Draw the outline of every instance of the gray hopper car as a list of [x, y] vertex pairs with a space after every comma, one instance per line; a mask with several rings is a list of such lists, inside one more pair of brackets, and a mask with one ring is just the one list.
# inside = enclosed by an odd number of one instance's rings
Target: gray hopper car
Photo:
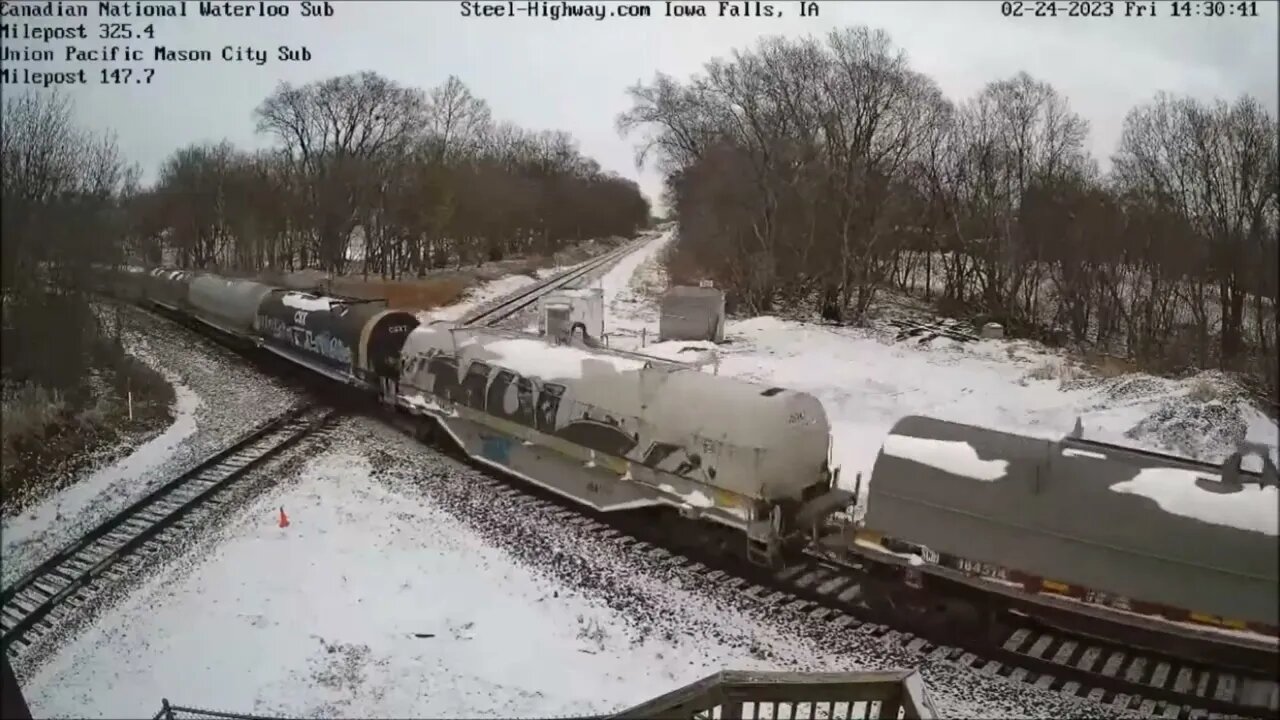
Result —
[[163, 268], [158, 268], [148, 272], [144, 284], [144, 294], [149, 301], [167, 309], [189, 312], [190, 308], [188, 301], [191, 281], [196, 274], [188, 271]]
[[438, 323], [414, 329], [405, 345], [400, 394], [406, 409], [433, 416], [471, 456], [605, 512], [666, 504], [686, 514], [739, 530], [752, 539], [748, 546], [757, 560], [776, 556], [783, 538], [804, 533], [796, 519], [836, 491], [828, 468], [829, 426], [821, 403], [813, 396], [598, 350], [549, 345], [538, 339], [500, 331], [460, 328]]
[[189, 303], [196, 318], [221, 330], [240, 336], [249, 336], [253, 334], [255, 317], [260, 304], [274, 289], [270, 286], [247, 280], [233, 280], [209, 274], [200, 274], [189, 282]]
[[1280, 559], [1277, 541], [1277, 492], [1275, 467], [1265, 455], [1263, 473], [1239, 470], [1240, 453], [1220, 467], [1145, 451], [1080, 440], [1077, 433], [1059, 441], [1037, 439], [923, 417], [905, 417], [894, 426], [873, 466], [863, 533], [875, 542], [904, 541], [934, 562], [1039, 587], [1033, 589], [1081, 598], [1110, 598], [1109, 604], [1148, 614], [1276, 634]]

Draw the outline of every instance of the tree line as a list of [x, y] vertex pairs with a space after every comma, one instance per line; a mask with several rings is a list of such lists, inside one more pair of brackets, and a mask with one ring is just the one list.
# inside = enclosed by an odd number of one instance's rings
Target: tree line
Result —
[[118, 314], [96, 313], [88, 298], [93, 265], [118, 263], [129, 220], [129, 203], [138, 193], [139, 169], [125, 160], [111, 134], [96, 134], [76, 125], [69, 99], [59, 94], [16, 93], [6, 96], [0, 116], [0, 384], [0, 411], [5, 416], [0, 431], [0, 510], [12, 511], [72, 475], [72, 470], [90, 459], [85, 451], [96, 444], [167, 420], [173, 391], [161, 375], [124, 352]]
[[499, 260], [513, 253], [552, 253], [571, 242], [614, 235], [629, 235], [649, 221], [649, 206], [634, 182], [606, 172], [579, 152], [574, 138], [562, 131], [533, 132], [493, 120], [488, 105], [455, 77], [428, 91], [402, 86], [370, 71], [296, 86], [282, 84], [254, 110], [257, 130], [276, 141], [269, 150], [247, 153], [227, 143], [190, 145], [177, 151], [164, 162], [156, 185], [139, 195], [133, 237], [143, 255], [154, 262], [170, 247], [183, 267], [249, 270], [316, 268], [335, 273], [354, 271], [394, 278], [463, 263]]
[[660, 74], [630, 89], [631, 107], [616, 121], [623, 134], [641, 132], [638, 162], [653, 159], [666, 176], [666, 200], [681, 219], [672, 272], [715, 280], [738, 306], [755, 313], [815, 300], [824, 318], [841, 323], [862, 321], [877, 294], [889, 289], [930, 297], [947, 310], [1003, 323], [1013, 331], [1117, 352], [1158, 370], [1217, 367], [1251, 371], [1275, 395], [1278, 284], [1277, 119], [1254, 97], [1208, 103], [1161, 93], [1128, 113], [1107, 173], [1086, 149], [1089, 125], [1052, 86], [1023, 74], [989, 83], [971, 99], [947, 99], [932, 79], [915, 70], [885, 32], [854, 26], [819, 38], [769, 39], [710, 63], [686, 82]]

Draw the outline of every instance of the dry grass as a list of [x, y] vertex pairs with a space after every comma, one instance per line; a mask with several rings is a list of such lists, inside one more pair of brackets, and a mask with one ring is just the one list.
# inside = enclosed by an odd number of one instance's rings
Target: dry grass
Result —
[[1103, 353], [1085, 352], [1083, 360], [1097, 375], [1106, 378], [1111, 378], [1140, 371], [1137, 365], [1134, 361]]
[[[18, 445], [24, 440], [43, 436], [47, 430], [61, 422], [67, 413], [67, 403], [60, 393], [28, 383], [11, 390], [7, 389], [2, 403], [3, 421], [0, 425], [0, 441], [2, 445], [3, 465], [6, 470], [15, 466], [17, 462]], [[7, 479], [11, 473], [5, 472], [3, 476]]]
[[41, 432], [48, 426], [59, 421], [66, 412], [67, 405], [61, 394], [27, 382], [11, 392], [6, 392], [3, 404], [3, 413], [4, 421], [0, 425], [0, 432], [7, 446], [11, 438], [19, 437]]
[[1187, 397], [1192, 400], [1199, 403], [1207, 403], [1219, 399], [1222, 394], [1219, 387], [1215, 384], [1204, 378], [1198, 378], [1191, 383], [1187, 393]]
[[1057, 379], [1062, 382], [1069, 382], [1078, 378], [1085, 373], [1080, 367], [1066, 360], [1050, 360], [1028, 371], [1027, 378], [1035, 380], [1048, 380]]
[[340, 295], [365, 299], [386, 299], [389, 308], [424, 310], [455, 303], [470, 284], [463, 276], [438, 279], [415, 281], [358, 280], [353, 278], [343, 278], [335, 280], [332, 285], [332, 291]]

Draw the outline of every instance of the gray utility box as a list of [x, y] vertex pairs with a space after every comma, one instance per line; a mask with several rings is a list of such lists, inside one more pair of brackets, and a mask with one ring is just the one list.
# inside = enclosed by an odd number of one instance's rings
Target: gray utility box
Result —
[[659, 340], [706, 340], [718, 343], [724, 340], [725, 310], [725, 298], [723, 290], [707, 287], [676, 286], [670, 289], [662, 298], [659, 331]]

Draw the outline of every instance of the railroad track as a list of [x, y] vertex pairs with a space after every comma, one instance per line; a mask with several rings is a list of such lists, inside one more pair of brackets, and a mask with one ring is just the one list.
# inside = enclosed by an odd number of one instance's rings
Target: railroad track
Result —
[[260, 426], [226, 448], [143, 497], [36, 567], [0, 593], [0, 648], [9, 653], [20, 652], [61, 626], [78, 608], [96, 596], [102, 588], [100, 580], [118, 581], [126, 575], [126, 559], [148, 559], [196, 523], [201, 511], [218, 506], [216, 495], [274, 456], [329, 424], [339, 413], [331, 408], [303, 404]]
[[718, 559], [680, 552], [667, 540], [634, 529], [489, 472], [481, 472], [482, 481], [504, 497], [562, 523], [572, 525], [645, 561], [660, 563], [735, 592], [749, 601], [797, 613], [810, 622], [826, 624], [836, 631], [854, 633], [927, 659], [963, 666], [984, 675], [994, 676], [1067, 696], [1091, 700], [1120, 711], [1136, 712], [1142, 716], [1183, 720], [1280, 717], [1280, 690], [1274, 678], [1213, 668], [1150, 652], [1144, 652], [1078, 635], [1036, 628], [1030, 620], [1011, 626], [997, 641], [963, 646], [942, 643], [901, 629], [913, 625], [909, 620], [884, 625], [863, 601], [872, 591], [866, 573], [817, 557], [777, 572], [738, 567]]
[[617, 260], [635, 250], [639, 244], [652, 241], [652, 237], [643, 240], [630, 242], [603, 255], [586, 261], [545, 281], [540, 282], [477, 308], [460, 319], [459, 324], [464, 325], [490, 327], [533, 304], [543, 295], [550, 291], [568, 287], [588, 276], [593, 272]]
[[[1231, 714], [1247, 717], [1280, 717], [1280, 687], [1273, 677], [1217, 668], [1152, 651], [1140, 650], [1078, 634], [1040, 627], [1037, 623], [1014, 616], [997, 641], [982, 649], [981, 655], [962, 648], [934, 644], [919, 637], [918, 650], [968, 666], [984, 674], [1000, 676], [1064, 694], [1078, 696], [1152, 717], [1185, 718], [1216, 717]], [[798, 597], [828, 607], [856, 612], [852, 602], [863, 588], [858, 573], [843, 565], [816, 560], [786, 569], [775, 577]]]

